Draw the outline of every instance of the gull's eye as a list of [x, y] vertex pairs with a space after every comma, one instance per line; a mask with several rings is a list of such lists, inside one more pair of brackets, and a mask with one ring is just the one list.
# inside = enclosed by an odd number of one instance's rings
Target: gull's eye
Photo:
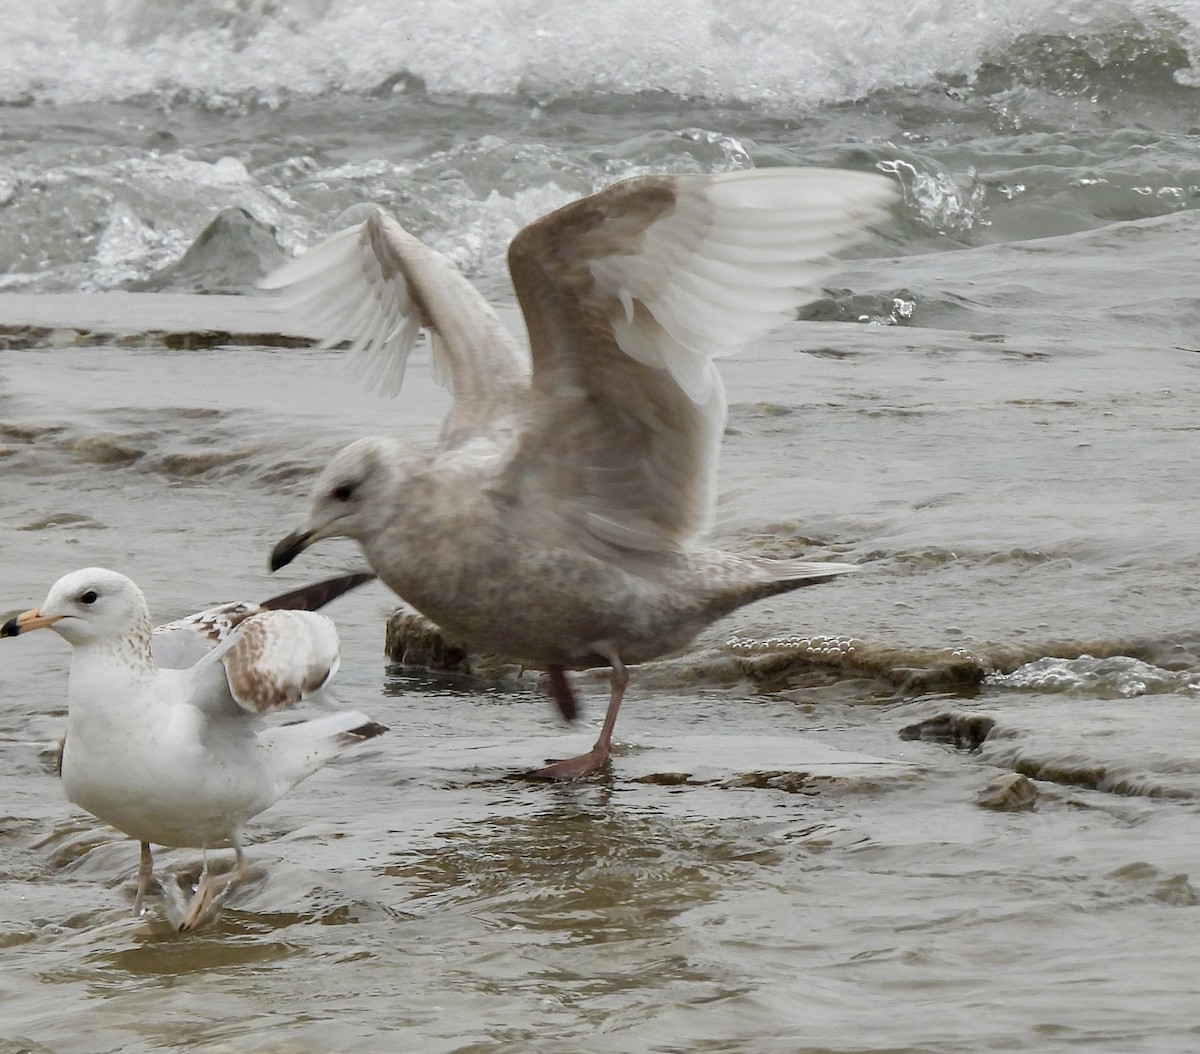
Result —
[[79, 598], [80, 602], [85, 605], [92, 605], [98, 598], [98, 593], [93, 590], [87, 590]]
[[343, 483], [334, 489], [331, 493], [333, 499], [340, 502], [346, 502], [353, 496], [355, 489], [355, 484], [349, 483]]

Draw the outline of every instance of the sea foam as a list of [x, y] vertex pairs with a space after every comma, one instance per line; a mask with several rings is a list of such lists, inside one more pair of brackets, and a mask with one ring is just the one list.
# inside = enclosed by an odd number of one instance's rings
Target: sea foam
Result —
[[400, 6], [392, 0], [292, 0], [288, 4], [230, 3], [225, 0], [106, 0], [85, 6], [67, 0], [7, 0], [6, 39], [0, 70], [0, 101], [66, 103], [137, 99], [200, 100], [212, 106], [238, 100], [273, 105], [288, 98], [344, 91], [365, 93], [424, 88], [435, 92], [546, 97], [580, 93], [666, 92], [681, 96], [793, 109], [856, 99], [880, 90], [927, 83], [936, 76], [967, 77], [1022, 37], [1105, 37], [1128, 33], [1169, 34], [1186, 56], [1182, 80], [1193, 78], [1200, 47], [1200, 11], [1182, 0], [931, 0], [899, 5], [890, 0], [845, 0], [835, 5], [808, 0], [585, 0], [565, 6], [530, 0], [417, 0]]

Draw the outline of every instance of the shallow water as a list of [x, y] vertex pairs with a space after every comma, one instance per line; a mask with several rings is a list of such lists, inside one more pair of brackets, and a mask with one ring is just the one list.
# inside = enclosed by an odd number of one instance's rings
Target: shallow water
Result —
[[[3, 642], [0, 682], [0, 1054], [19, 1051], [918, 1051], [1190, 1051], [1200, 1043], [1200, 959], [1195, 951], [1199, 642], [1193, 626], [1200, 539], [1194, 480], [1197, 399], [1195, 12], [1164, 3], [941, 5], [936, 16], [864, 0], [830, 11], [804, 4], [578, 5], [571, 25], [534, 5], [414, 5], [398, 31], [385, 4], [108, 3], [102, 22], [67, 5], [15, 1], [0, 91], [0, 385], [0, 607], [27, 608], [66, 570], [98, 562], [132, 574], [161, 620], [233, 597], [258, 599], [361, 560], [350, 544], [323, 544], [278, 578], [265, 574], [268, 548], [301, 514], [309, 481], [338, 443], [369, 431], [432, 439], [445, 401], [418, 362], [396, 403], [366, 395], [335, 353], [279, 344], [257, 300], [79, 297], [103, 289], [244, 292], [261, 268], [380, 202], [464, 266], [516, 324], [502, 250], [520, 224], [579, 193], [633, 172], [811, 162], [883, 169], [905, 185], [905, 204], [799, 321], [723, 365], [731, 400], [717, 535], [730, 548], [856, 560], [863, 574], [746, 609], [709, 630], [688, 655], [635, 674], [611, 776], [580, 787], [539, 786], [511, 776], [588, 742], [604, 685], [585, 677], [588, 724], [563, 731], [529, 679], [492, 681], [398, 669], [381, 655], [392, 596], [374, 584], [334, 605], [345, 653], [337, 694], [393, 732], [320, 772], [251, 825], [250, 878], [200, 934], [170, 933], [158, 902], [146, 920], [129, 919], [137, 847], [64, 803], [50, 760], [65, 708], [66, 645], [47, 634]], [[1033, 780], [1033, 808], [992, 812], [975, 799], [995, 777], [1015, 771]], [[195, 878], [201, 854], [179, 849], [158, 856], [164, 880]], [[221, 208], [250, 215], [200, 239]]]

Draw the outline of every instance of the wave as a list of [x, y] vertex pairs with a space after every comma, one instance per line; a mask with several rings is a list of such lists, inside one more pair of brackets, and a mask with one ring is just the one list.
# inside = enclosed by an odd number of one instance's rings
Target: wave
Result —
[[583, 0], [573, 5], [549, 5], [528, 0], [425, 0], [397, 6], [393, 0], [247, 0], [105, 0], [85, 6], [66, 0], [10, 0], [6, 7], [6, 45], [0, 69], [0, 102], [61, 104], [142, 99], [201, 102], [213, 107], [251, 103], [275, 106], [291, 98], [342, 92], [383, 95], [410, 90], [544, 98], [575, 94], [660, 92], [765, 107], [804, 108], [859, 99], [876, 92], [955, 78], [1001, 85], [1015, 77], [1075, 90], [1088, 77], [1131, 70], [1189, 86], [1200, 82], [1200, 11], [1183, 0], [1022, 0], [899, 5], [887, 0], [850, 0], [833, 6], [806, 0], [675, 0], [649, 5], [639, 0]]

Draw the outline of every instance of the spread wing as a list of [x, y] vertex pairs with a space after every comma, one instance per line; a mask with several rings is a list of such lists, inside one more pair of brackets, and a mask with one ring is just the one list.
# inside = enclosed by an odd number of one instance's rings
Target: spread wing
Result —
[[[193, 669], [195, 680], [194, 702], [201, 707], [218, 708], [231, 697], [243, 711], [259, 714], [292, 706], [323, 687], [336, 672], [340, 663], [338, 634], [332, 621], [319, 613], [294, 610], [265, 610], [245, 618], [224, 641], [208, 653]], [[213, 675], [223, 667], [223, 678]]]
[[455, 401], [444, 428], [443, 441], [448, 447], [489, 431], [492, 424], [509, 415], [523, 400], [528, 388], [529, 360], [490, 305], [448, 259], [410, 235], [393, 217], [378, 208], [359, 226], [341, 231], [263, 280], [260, 286], [286, 292], [279, 305], [300, 325], [320, 336], [326, 347], [349, 341], [353, 360], [384, 394], [395, 395], [400, 389], [407, 363], [422, 328], [428, 332], [435, 379], [449, 389]]
[[878, 175], [823, 169], [768, 169], [709, 176], [649, 176], [630, 179], [558, 210], [522, 230], [510, 246], [509, 265], [530, 335], [534, 415], [504, 482], [515, 502], [534, 515], [567, 517], [601, 546], [660, 552], [681, 546], [708, 528], [713, 514], [716, 460], [725, 418], [725, 393], [713, 358], [733, 352], [795, 314], [795, 308], [820, 294], [819, 281], [838, 266], [832, 254], [860, 239], [868, 226], [881, 221], [895, 195], [891, 183]]

